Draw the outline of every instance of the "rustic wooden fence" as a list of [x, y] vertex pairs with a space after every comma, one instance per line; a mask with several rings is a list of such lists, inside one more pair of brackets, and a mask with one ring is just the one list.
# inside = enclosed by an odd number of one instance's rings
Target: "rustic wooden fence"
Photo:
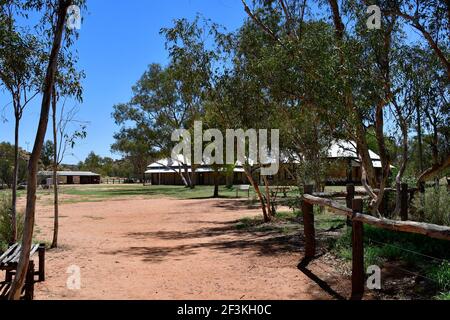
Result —
[[102, 179], [102, 184], [125, 184], [125, 181], [128, 179], [122, 178], [108, 178], [106, 179]]
[[305, 259], [309, 260], [314, 258], [316, 251], [315, 231], [314, 220], [314, 205], [325, 207], [331, 212], [335, 214], [346, 216], [351, 224], [352, 232], [352, 299], [359, 299], [364, 295], [365, 281], [364, 258], [364, 241], [363, 223], [380, 228], [395, 231], [420, 234], [433, 238], [446, 240], [450, 240], [450, 228], [432, 224], [407, 221], [408, 213], [408, 190], [407, 185], [402, 185], [401, 208], [401, 213], [402, 221], [387, 219], [380, 219], [370, 215], [363, 214], [363, 200], [360, 198], [354, 198], [355, 194], [355, 188], [351, 185], [347, 186], [347, 192], [343, 193], [334, 193], [333, 196], [345, 196], [346, 202], [345, 206], [331, 199], [322, 197], [331, 194], [313, 193], [313, 186], [309, 185], [304, 187], [304, 194], [302, 198], [302, 208], [305, 239]]

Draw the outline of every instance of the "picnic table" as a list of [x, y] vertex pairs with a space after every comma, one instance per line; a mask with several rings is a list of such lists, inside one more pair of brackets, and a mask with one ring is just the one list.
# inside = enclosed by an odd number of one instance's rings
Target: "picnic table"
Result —
[[[22, 290], [24, 300], [33, 300], [34, 296], [34, 289], [35, 277], [37, 274], [39, 282], [45, 281], [45, 244], [33, 244], [30, 253], [30, 259], [25, 284]], [[9, 247], [0, 257], [0, 271], [5, 271], [5, 280], [0, 283], [0, 299], [7, 299], [10, 290], [13, 278], [15, 275], [21, 252], [22, 244], [16, 243]], [[35, 272], [35, 263], [33, 259], [37, 253], [38, 257], [38, 270]]]

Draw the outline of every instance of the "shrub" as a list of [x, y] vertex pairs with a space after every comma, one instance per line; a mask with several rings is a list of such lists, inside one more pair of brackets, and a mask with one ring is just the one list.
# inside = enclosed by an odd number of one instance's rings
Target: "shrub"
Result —
[[445, 225], [450, 226], [450, 193], [446, 186], [445, 187], [433, 188], [427, 189], [424, 195], [419, 194], [414, 200], [413, 205], [415, 208], [417, 213], [419, 213], [417, 219], [426, 222], [441, 225]]
[[[12, 233], [11, 216], [12, 202], [10, 193], [0, 193], [0, 251], [4, 251], [8, 244], [11, 238]], [[18, 239], [22, 238], [23, 230], [23, 223], [24, 217], [23, 213], [19, 212], [17, 214], [17, 231]]]
[[448, 262], [442, 262], [441, 264], [433, 266], [427, 270], [427, 276], [434, 281], [437, 285], [439, 290], [443, 293], [447, 292], [448, 294], [450, 290], [450, 263]]

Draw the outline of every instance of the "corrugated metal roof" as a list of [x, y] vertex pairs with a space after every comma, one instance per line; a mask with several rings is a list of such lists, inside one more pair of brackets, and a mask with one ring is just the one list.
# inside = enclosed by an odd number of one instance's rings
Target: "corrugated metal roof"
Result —
[[[86, 171], [58, 171], [57, 174], [59, 176], [99, 176], [101, 175], [92, 172]], [[37, 174], [40, 176], [51, 176], [53, 175], [53, 171], [41, 171]]]
[[[174, 172], [172, 169], [178, 170], [183, 167], [184, 162], [189, 168], [190, 173], [190, 161], [185, 161], [184, 156], [180, 154], [176, 159], [168, 158], [160, 160], [149, 165], [146, 173], [159, 173]], [[328, 158], [344, 158], [357, 159], [358, 157], [356, 150], [356, 143], [352, 141], [339, 140], [334, 142], [331, 146], [328, 151]], [[380, 158], [376, 153], [371, 150], [368, 151], [373, 162], [374, 167], [381, 167]], [[300, 163], [300, 160], [296, 159], [292, 160], [285, 156], [286, 155], [281, 155], [280, 163]], [[241, 163], [237, 162], [235, 172], [243, 172], [242, 165]]]
[[[340, 140], [333, 143], [328, 151], [328, 157], [331, 158], [358, 158], [358, 156], [356, 150], [356, 143], [353, 141], [350, 141]], [[380, 156], [371, 150], [369, 150], [369, 154], [371, 159], [374, 160], [380, 160]]]

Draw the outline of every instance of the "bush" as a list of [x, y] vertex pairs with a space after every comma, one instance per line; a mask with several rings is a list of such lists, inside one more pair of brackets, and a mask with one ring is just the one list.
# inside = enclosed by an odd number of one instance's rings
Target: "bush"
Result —
[[418, 213], [418, 217], [416, 219], [426, 222], [441, 225], [445, 225], [450, 226], [450, 193], [445, 185], [444, 187], [435, 188], [431, 188], [427, 189], [424, 195], [419, 194], [414, 200], [413, 205]]
[[437, 285], [438, 289], [443, 293], [447, 292], [448, 294], [450, 291], [450, 263], [448, 262], [442, 262], [441, 264], [433, 266], [426, 272], [428, 277], [434, 281]]
[[[12, 233], [11, 216], [12, 201], [10, 193], [1, 193], [0, 196], [0, 251], [4, 251], [8, 244], [11, 238]], [[17, 214], [17, 229], [18, 239], [22, 238], [23, 230], [23, 223], [24, 217], [23, 213], [19, 212]]]

